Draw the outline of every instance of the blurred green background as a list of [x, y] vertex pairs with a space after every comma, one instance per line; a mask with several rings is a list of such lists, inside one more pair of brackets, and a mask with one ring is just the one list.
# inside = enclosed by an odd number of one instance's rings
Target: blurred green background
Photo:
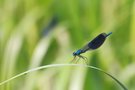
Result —
[[[108, 32], [112, 31], [113, 33], [106, 41], [102, 47], [97, 50], [83, 54], [84, 56], [88, 57], [89, 61], [89, 65], [93, 65], [102, 69], [119, 79], [123, 84], [127, 86], [129, 90], [135, 90], [135, 0], [0, 0], [0, 82], [8, 79], [13, 76], [30, 69], [44, 65], [53, 64], [69, 63], [73, 59], [72, 53], [80, 48], [99, 34], [103, 32], [109, 33]], [[27, 74], [11, 81], [1, 86], [0, 85], [0, 90], [122, 90], [118, 84], [113, 80], [109, 77], [103, 74], [93, 70], [85, 68], [79, 67], [63, 67], [59, 68], [50, 68], [41, 70]], [[82, 60], [78, 64], [83, 64]]]

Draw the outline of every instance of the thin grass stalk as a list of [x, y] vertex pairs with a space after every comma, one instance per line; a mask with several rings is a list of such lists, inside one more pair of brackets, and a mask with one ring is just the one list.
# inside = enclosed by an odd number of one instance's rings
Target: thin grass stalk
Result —
[[64, 67], [68, 66], [81, 67], [85, 67], [96, 70], [97, 71], [101, 72], [112, 78], [114, 81], [118, 83], [118, 85], [120, 85], [123, 90], [129, 90], [124, 86], [126, 85], [124, 85], [116, 78], [110, 74], [99, 68], [92, 66], [88, 65], [74, 64], [50, 64], [52, 65], [39, 66], [41, 67], [34, 68], [21, 73], [6, 80], [0, 83], [0, 86], [2, 86], [2, 85], [7, 83], [10, 82], [10, 81], [15, 79], [21, 76], [29, 73], [32, 72], [43, 69], [48, 68], [52, 68], [56, 67], [54, 68], [59, 67]]

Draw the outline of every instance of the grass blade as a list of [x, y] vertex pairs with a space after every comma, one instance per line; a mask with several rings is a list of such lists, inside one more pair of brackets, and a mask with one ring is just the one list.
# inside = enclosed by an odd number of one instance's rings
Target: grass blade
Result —
[[123, 90], [128, 90], [120, 81], [110, 74], [106, 72], [99, 68], [92, 66], [88, 65], [74, 64], [50, 64], [52, 65], [47, 65], [35, 68], [28, 70], [17, 75], [8, 79], [9, 80], [6, 80], [0, 83], [0, 86], [9, 82], [12, 80], [13, 80], [19, 77], [28, 73], [32, 72], [43, 69], [48, 68], [61, 67], [70, 66], [81, 67], [85, 67], [99, 71], [107, 75], [113, 79], [115, 81], [121, 86], [122, 89], [123, 87]]

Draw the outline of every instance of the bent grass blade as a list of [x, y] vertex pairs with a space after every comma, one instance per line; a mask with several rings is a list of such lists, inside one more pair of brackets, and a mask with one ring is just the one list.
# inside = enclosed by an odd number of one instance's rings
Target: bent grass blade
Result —
[[48, 68], [61, 67], [71, 66], [80, 67], [85, 67], [96, 70], [105, 74], [110, 77], [115, 81], [121, 86], [122, 89], [123, 87], [123, 90], [128, 90], [120, 81], [110, 74], [106, 72], [99, 68], [92, 66], [88, 65], [74, 64], [50, 64], [52, 65], [47, 65], [35, 68], [28, 70], [19, 74], [4, 81], [0, 83], [0, 86], [9, 82], [12, 80], [13, 80], [19, 77], [28, 73], [43, 69]]

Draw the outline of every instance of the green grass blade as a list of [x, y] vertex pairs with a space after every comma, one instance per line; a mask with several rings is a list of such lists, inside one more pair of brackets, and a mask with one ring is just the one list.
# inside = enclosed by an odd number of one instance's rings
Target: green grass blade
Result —
[[31, 72], [43, 69], [48, 68], [61, 67], [70, 66], [81, 67], [85, 67], [99, 71], [107, 75], [113, 79], [115, 81], [121, 86], [122, 89], [123, 87], [123, 90], [128, 90], [120, 81], [110, 74], [106, 72], [99, 68], [92, 66], [88, 65], [74, 64], [50, 64], [52, 65], [47, 65], [35, 68], [29, 70], [21, 73], [13, 77], [9, 78], [9, 79], [4, 81], [0, 83], [0, 86], [9, 82], [12, 80], [13, 80], [21, 76]]

